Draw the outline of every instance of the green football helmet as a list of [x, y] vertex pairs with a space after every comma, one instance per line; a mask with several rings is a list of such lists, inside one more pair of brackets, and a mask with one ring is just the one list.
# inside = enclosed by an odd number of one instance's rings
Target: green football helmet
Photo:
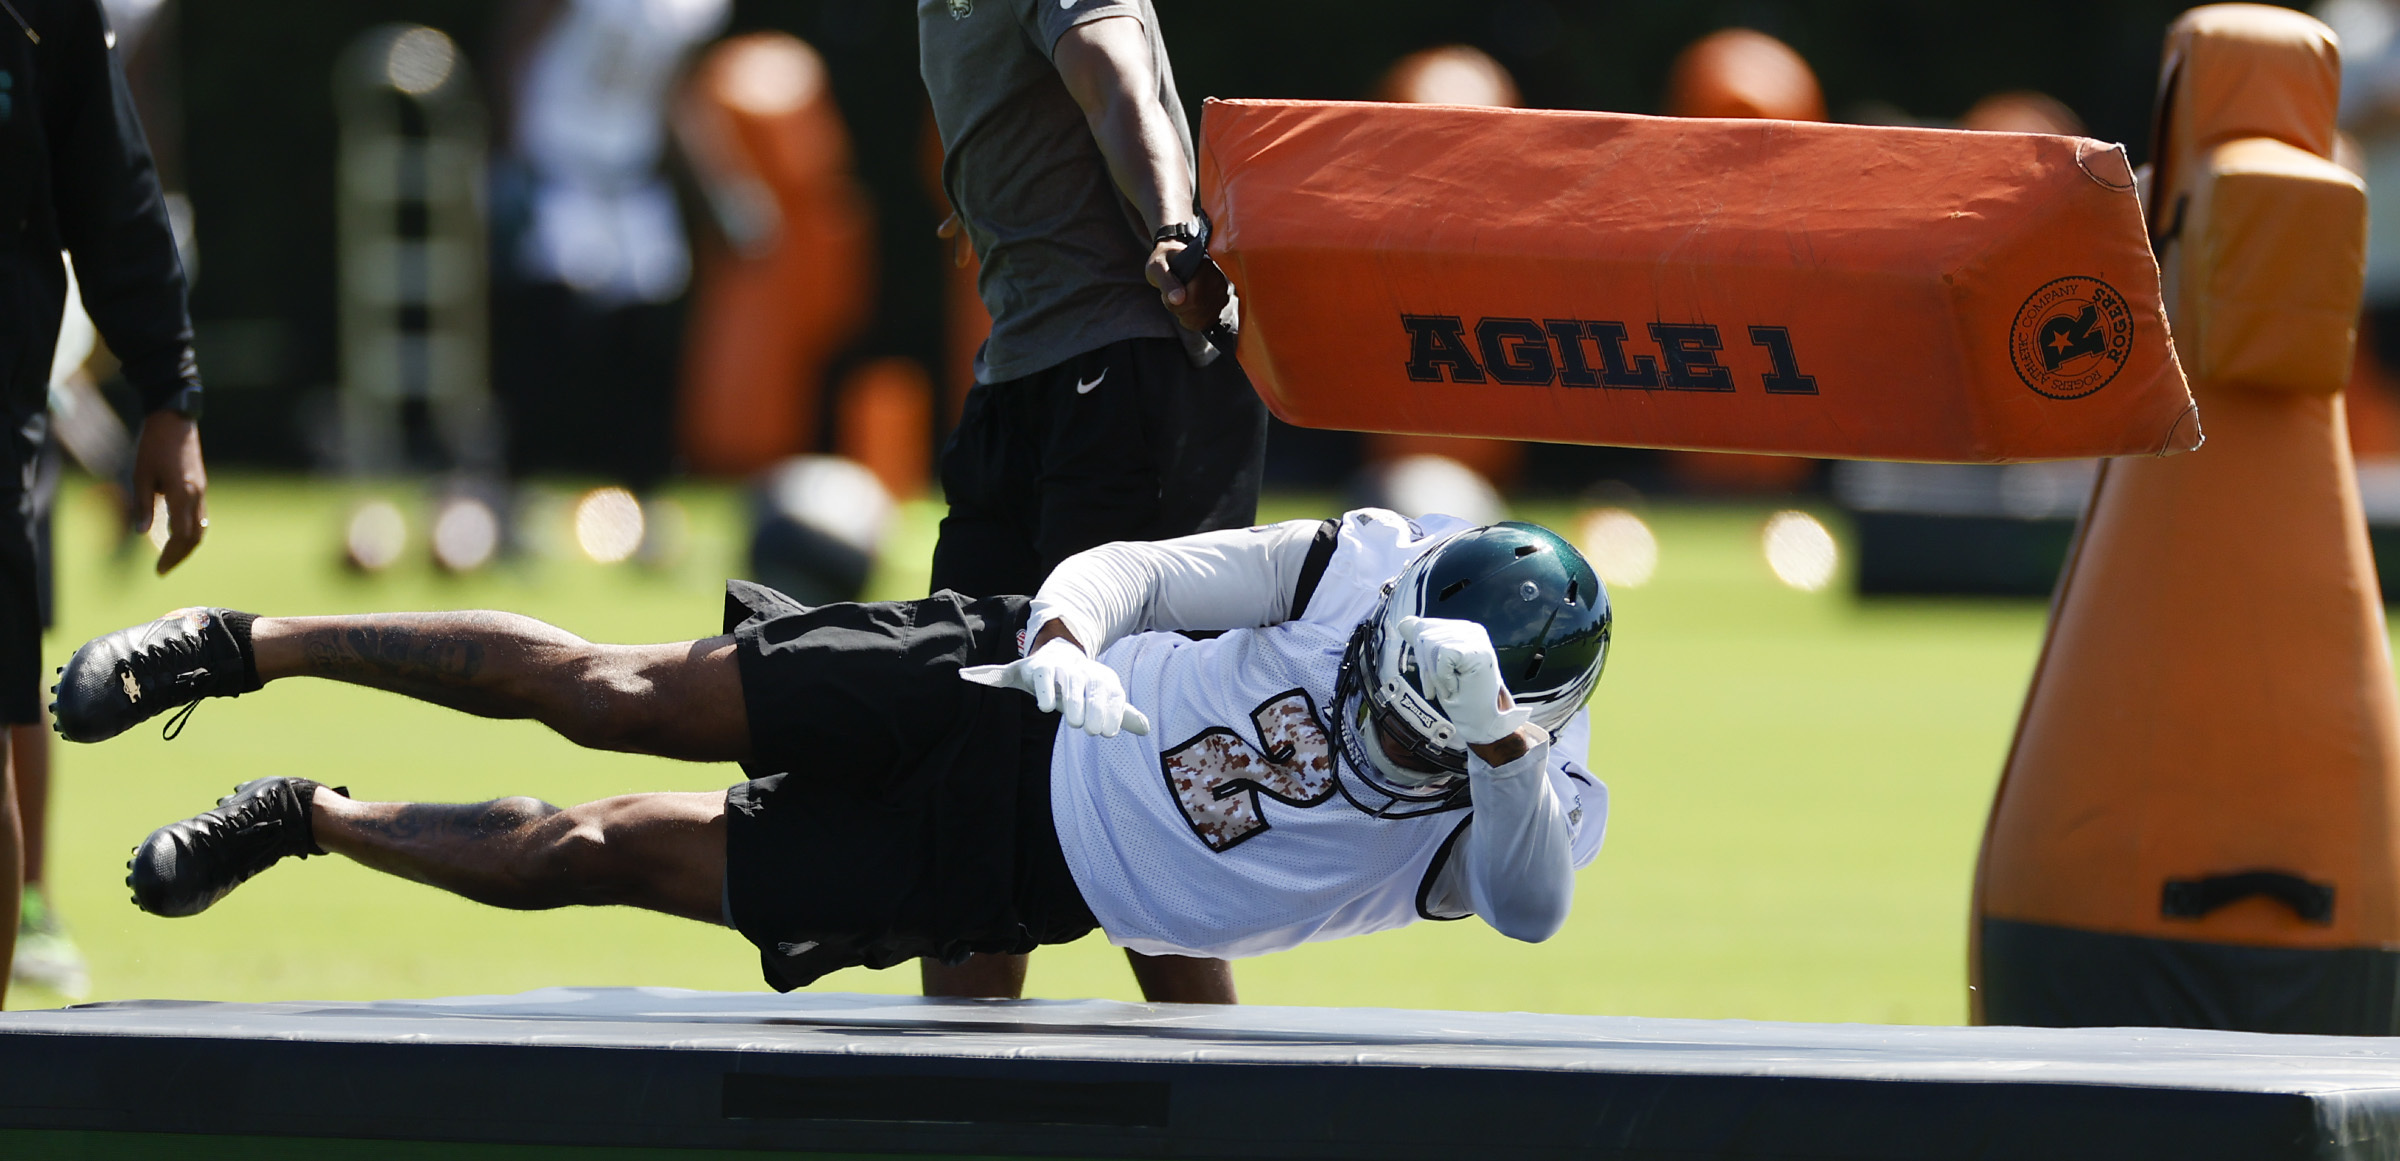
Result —
[[[1532, 722], [1556, 733], [1584, 706], [1604, 667], [1613, 622], [1605, 587], [1579, 550], [1540, 525], [1512, 521], [1461, 531], [1427, 550], [1402, 569], [1349, 645], [1337, 685], [1334, 719], [1343, 752], [1359, 775], [1399, 803], [1448, 800], [1464, 785], [1468, 752], [1445, 713], [1423, 688], [1414, 653], [1397, 631], [1401, 619], [1412, 616], [1470, 621], [1485, 628], [1500, 663], [1502, 679], [1515, 703], [1532, 711]], [[1408, 755], [1396, 761], [1376, 733]]]

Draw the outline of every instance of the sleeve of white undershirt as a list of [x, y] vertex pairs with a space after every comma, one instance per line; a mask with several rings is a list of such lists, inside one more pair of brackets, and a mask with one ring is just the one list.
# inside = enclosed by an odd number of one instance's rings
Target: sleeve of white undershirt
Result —
[[1433, 915], [1460, 916], [1472, 912], [1504, 935], [1528, 942], [1545, 941], [1562, 927], [1571, 908], [1574, 883], [1573, 828], [1547, 773], [1550, 746], [1544, 743], [1504, 766], [1492, 767], [1471, 754], [1469, 772], [1474, 813], [1427, 896], [1426, 909]]
[[1287, 619], [1296, 585], [1321, 522], [1301, 520], [1259, 527], [1203, 533], [1156, 542], [1116, 542], [1070, 556], [1055, 568], [1033, 601], [1025, 639], [1030, 643], [1051, 620], [1061, 620], [1094, 657], [1122, 636], [1153, 630], [1221, 630], [1267, 626]]

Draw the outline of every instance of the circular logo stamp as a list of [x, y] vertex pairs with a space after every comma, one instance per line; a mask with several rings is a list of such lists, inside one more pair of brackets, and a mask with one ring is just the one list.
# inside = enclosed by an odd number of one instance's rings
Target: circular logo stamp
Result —
[[2053, 399], [2075, 399], [2090, 395], [2108, 384], [2130, 359], [2134, 319], [2124, 298], [2106, 283], [2091, 277], [2069, 276], [2047, 282], [2024, 301], [2014, 320], [2009, 345], [2011, 361], [2021, 380], [2035, 392]]

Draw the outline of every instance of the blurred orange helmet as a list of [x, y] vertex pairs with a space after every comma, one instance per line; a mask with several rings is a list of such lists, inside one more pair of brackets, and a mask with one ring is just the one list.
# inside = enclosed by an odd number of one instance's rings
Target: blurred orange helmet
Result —
[[1825, 100], [1812, 70], [1796, 51], [1778, 39], [1753, 30], [1736, 28], [1716, 32], [1688, 46], [1677, 58], [1671, 71], [1664, 112], [1675, 117], [1762, 118], [1811, 121], [1826, 120]]
[[1960, 118], [1959, 127], [1967, 130], [2067, 135], [2083, 135], [2086, 131], [2083, 122], [2069, 107], [2047, 94], [2031, 91], [2008, 91], [1985, 96]]
[[1490, 56], [1470, 46], [1452, 45], [1423, 50], [1401, 58], [1385, 74], [1375, 91], [1374, 99], [1391, 102], [1508, 107], [1518, 107], [1521, 98], [1511, 73]]

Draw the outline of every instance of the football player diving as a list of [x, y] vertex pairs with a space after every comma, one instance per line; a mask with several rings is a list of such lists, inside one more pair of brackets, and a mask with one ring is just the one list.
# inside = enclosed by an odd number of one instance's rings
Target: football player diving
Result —
[[634, 794], [563, 808], [522, 796], [469, 805], [374, 802], [300, 776], [246, 781], [214, 809], [152, 832], [128, 863], [135, 904], [159, 916], [195, 915], [283, 857], [332, 853], [494, 906], [632, 905], [734, 928], [760, 948], [767, 982], [788, 991], [839, 968], [1032, 949], [1102, 930], [1111, 943], [1146, 953], [1236, 958], [1433, 919], [1476, 917], [1517, 940], [1546, 940], [1568, 917], [1575, 871], [1595, 858], [1606, 826], [1607, 789], [1584, 768], [1590, 696], [1606, 658], [1612, 619], [1602, 582], [1572, 545], [1538, 525], [1406, 518], [1371, 508], [1341, 517], [1094, 548], [1062, 562], [1036, 595], [806, 606], [750, 582], [729, 582], [724, 636], [659, 645], [596, 645], [532, 619], [496, 611], [281, 618], [193, 608], [87, 642], [64, 668], [54, 714], [69, 740], [97, 741], [205, 697], [243, 695], [284, 677], [316, 677], [378, 688], [490, 718], [534, 718], [582, 746], [741, 764], [751, 779], [722, 792]]

